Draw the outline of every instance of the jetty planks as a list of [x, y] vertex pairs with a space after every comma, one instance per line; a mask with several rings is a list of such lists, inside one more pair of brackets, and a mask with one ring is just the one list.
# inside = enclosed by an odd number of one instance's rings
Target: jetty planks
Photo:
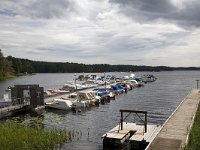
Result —
[[106, 137], [107, 138], [119, 139], [120, 140], [124, 138], [130, 131], [135, 129], [136, 131], [136, 123], [127, 123], [123, 122], [124, 129], [122, 130], [121, 130], [119, 125], [118, 125], [102, 136], [102, 138]]
[[156, 137], [149, 145], [146, 149], [149, 150], [160, 150], [158, 149], [167, 150], [178, 150], [183, 149], [188, 139], [189, 131], [193, 123], [193, 122], [197, 109], [200, 99], [200, 90], [196, 89], [193, 89], [181, 103], [165, 123], [160, 131]]
[[108, 132], [101, 137], [104, 138], [108, 138], [112, 139], [121, 140], [127, 136], [128, 134], [132, 132], [133, 135], [130, 137], [129, 141], [141, 141], [146, 140], [144, 141], [150, 142], [155, 136], [160, 128], [160, 126], [148, 124], [147, 127], [147, 131], [145, 134], [145, 130], [143, 125], [139, 125], [135, 123], [129, 123], [123, 122], [123, 126], [124, 126], [123, 130], [121, 130], [119, 125], [116, 126]]

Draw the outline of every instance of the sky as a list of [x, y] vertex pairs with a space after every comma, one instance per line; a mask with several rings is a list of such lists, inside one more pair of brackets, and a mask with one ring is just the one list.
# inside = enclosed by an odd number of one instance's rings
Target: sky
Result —
[[198, 0], [16, 0], [0, 0], [0, 47], [5, 57], [10, 55], [14, 57], [23, 58], [40, 61], [61, 62], [71, 62], [89, 64], [109, 64], [113, 65], [120, 64], [158, 66], [165, 66], [178, 67], [182, 66], [187, 67], [191, 66], [200, 67], [200, 1]]

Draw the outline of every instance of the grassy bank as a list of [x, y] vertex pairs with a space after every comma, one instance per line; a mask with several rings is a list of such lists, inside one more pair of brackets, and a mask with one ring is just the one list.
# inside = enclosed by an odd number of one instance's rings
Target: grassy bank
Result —
[[199, 104], [198, 108], [195, 118], [194, 123], [192, 127], [190, 132], [188, 144], [185, 148], [185, 150], [199, 150], [200, 148], [200, 106]]
[[64, 129], [65, 130], [57, 129], [52, 129], [47, 132], [41, 127], [36, 127], [32, 128], [22, 124], [14, 122], [5, 122], [1, 123], [0, 124], [0, 149], [7, 150], [14, 150], [12, 149], [18, 150], [16, 149], [23, 150], [44, 150], [42, 149], [49, 150], [57, 148], [55, 147], [59, 147], [65, 142], [73, 140], [76, 136], [76, 132], [74, 131], [69, 132]]

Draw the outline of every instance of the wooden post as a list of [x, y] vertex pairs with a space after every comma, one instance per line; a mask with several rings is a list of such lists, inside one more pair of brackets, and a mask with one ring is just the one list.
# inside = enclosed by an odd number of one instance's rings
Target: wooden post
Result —
[[123, 112], [121, 110], [121, 121], [120, 119], [121, 125], [121, 130], [123, 130]]
[[145, 134], [147, 131], [147, 111], [145, 114]]
[[198, 88], [198, 84], [199, 80], [195, 80], [197, 81], [197, 90]]

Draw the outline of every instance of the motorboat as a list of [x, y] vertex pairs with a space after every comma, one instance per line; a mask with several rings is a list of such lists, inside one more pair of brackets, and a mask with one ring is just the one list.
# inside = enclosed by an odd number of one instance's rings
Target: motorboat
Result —
[[61, 97], [61, 99], [70, 100], [72, 101], [77, 99], [77, 93], [70, 93], [69, 95], [65, 95]]
[[117, 95], [120, 94], [124, 93], [125, 89], [124, 91], [124, 87], [119, 84], [115, 84], [117, 85], [112, 85], [111, 87], [111, 91], [115, 94]]
[[74, 84], [70, 82], [66, 83], [65, 83], [62, 88], [63, 90], [74, 91], [76, 88], [75, 84]]
[[131, 77], [127, 76], [123, 76], [122, 79], [125, 80], [129, 79]]
[[147, 75], [143, 75], [142, 78], [142, 82], [146, 82], [144, 83], [149, 82], [153, 82], [157, 80], [157, 79], [154, 75], [148, 74]]
[[88, 105], [89, 106], [89, 104], [86, 103], [88, 102], [84, 101], [78, 100], [78, 96], [77, 95], [79, 94], [75, 93], [70, 93], [72, 94], [66, 95], [61, 97], [61, 99], [66, 100], [70, 100], [72, 103], [72, 108], [84, 108]]
[[129, 84], [130, 86], [130, 87], [134, 88], [138, 86], [139, 83], [135, 80], [126, 80], [125, 82]]
[[97, 83], [96, 85], [95, 81], [91, 80], [88, 80], [82, 83], [82, 86], [83, 84], [86, 88], [90, 88], [97, 87]]
[[93, 96], [95, 99], [95, 106], [99, 106], [99, 105], [101, 102], [101, 95], [100, 97], [96, 91], [90, 91], [90, 92]]
[[104, 88], [97, 88], [93, 90], [96, 91], [98, 94], [99, 95], [103, 97], [105, 97], [106, 96], [110, 98], [108, 99], [115, 99], [115, 95], [111, 90], [111, 88], [106, 87]]
[[67, 90], [53, 89], [48, 89], [47, 91], [51, 94], [49, 95], [56, 94], [62, 94], [69, 93], [69, 91]]
[[51, 108], [63, 110], [71, 110], [72, 106], [72, 101], [71, 100], [57, 99], [53, 99], [53, 101], [51, 102], [45, 103], [45, 106]]
[[62, 88], [64, 90], [73, 91], [77, 90], [81, 90], [87, 88], [87, 86], [80, 84], [77, 83], [75, 84], [71, 82], [67, 82], [69, 83], [64, 84]]
[[82, 101], [86, 101], [89, 105], [90, 106], [94, 106], [95, 104], [95, 98], [91, 92], [89, 91], [81, 91], [83, 92], [78, 92], [77, 95], [77, 100]]

